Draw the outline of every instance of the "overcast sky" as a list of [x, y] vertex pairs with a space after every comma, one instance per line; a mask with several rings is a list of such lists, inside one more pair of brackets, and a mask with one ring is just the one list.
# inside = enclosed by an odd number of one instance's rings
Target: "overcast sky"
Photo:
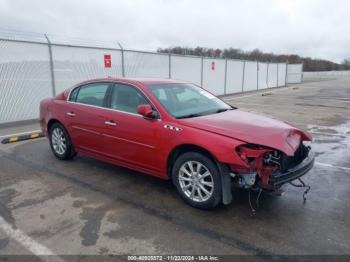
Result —
[[225, 48], [232, 47], [247, 50], [258, 48], [265, 52], [284, 53], [294, 53], [306, 56], [329, 59], [338, 62], [350, 57], [350, 2], [346, 0], [246, 0], [235, 1], [220, 0], [81, 0], [0, 0], [0, 28], [11, 29], [92, 39], [98, 39], [119, 42], [127, 49], [155, 50], [159, 47], [165, 47], [178, 45], [193, 47], [199, 46]]

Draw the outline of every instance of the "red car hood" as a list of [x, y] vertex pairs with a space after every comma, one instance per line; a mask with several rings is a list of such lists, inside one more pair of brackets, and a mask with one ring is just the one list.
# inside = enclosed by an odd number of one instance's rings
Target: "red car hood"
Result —
[[236, 109], [220, 113], [197, 117], [183, 119], [179, 119], [179, 122], [184, 125], [204, 130], [243, 141], [249, 143], [270, 147], [281, 151], [290, 156], [292, 156], [299, 145], [301, 140], [305, 140], [309, 141], [313, 138], [308, 134], [284, 122]]

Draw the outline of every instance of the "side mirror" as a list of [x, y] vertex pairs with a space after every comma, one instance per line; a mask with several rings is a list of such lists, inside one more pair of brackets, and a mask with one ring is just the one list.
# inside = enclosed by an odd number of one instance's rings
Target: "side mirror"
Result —
[[146, 104], [142, 104], [137, 107], [137, 113], [147, 118], [154, 118], [153, 110], [151, 106], [152, 105]]

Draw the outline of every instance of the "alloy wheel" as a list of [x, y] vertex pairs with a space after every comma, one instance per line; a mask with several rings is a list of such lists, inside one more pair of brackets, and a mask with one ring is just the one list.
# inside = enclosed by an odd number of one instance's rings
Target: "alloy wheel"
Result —
[[66, 142], [66, 138], [62, 130], [62, 129], [58, 128], [58, 127], [53, 129], [51, 138], [52, 144], [54, 150], [57, 154], [62, 155], [66, 152], [67, 146]]
[[214, 189], [214, 181], [212, 175], [206, 166], [199, 162], [195, 161], [187, 161], [180, 167], [178, 176], [179, 182], [181, 189], [186, 196], [192, 200], [196, 202], [204, 202], [208, 200], [212, 196]]

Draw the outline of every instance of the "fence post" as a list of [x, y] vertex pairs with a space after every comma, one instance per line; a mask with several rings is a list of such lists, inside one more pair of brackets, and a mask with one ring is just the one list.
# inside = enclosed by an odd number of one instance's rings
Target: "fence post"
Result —
[[227, 91], [227, 57], [225, 60], [225, 71], [224, 86], [224, 95], [226, 95]]
[[244, 92], [244, 88], [245, 76], [245, 68], [246, 62], [244, 59], [243, 63], [243, 67], [242, 82], [242, 92]]
[[169, 79], [171, 79], [171, 55], [170, 50], [168, 56], [169, 54]]
[[256, 61], [257, 63], [257, 91], [259, 88], [259, 66], [258, 61]]
[[266, 81], [267, 89], [269, 88], [269, 62], [267, 62], [267, 68], [266, 72], [267, 70], [266, 75], [267, 73], [266, 77]]
[[202, 55], [201, 60], [201, 87], [203, 87], [203, 68], [204, 70], [203, 66], [204, 67], [203, 63], [204, 65], [204, 59]]
[[279, 86], [279, 64], [277, 61], [277, 89]]
[[122, 69], [122, 77], [125, 77], [125, 73], [124, 58], [124, 50], [121, 44], [118, 42], [118, 44], [121, 50]]
[[288, 80], [288, 65], [289, 63], [287, 59], [286, 63], [286, 67], [285, 80], [285, 86], [287, 86]]
[[51, 81], [52, 91], [53, 96], [57, 95], [56, 94], [55, 79], [54, 70], [53, 59], [52, 52], [52, 48], [51, 43], [47, 35], [45, 33], [44, 35], [47, 41], [48, 45], [49, 52], [50, 66]]
[[303, 71], [304, 63], [302, 60], [301, 73], [301, 82], [300, 83], [304, 82], [303, 81]]

